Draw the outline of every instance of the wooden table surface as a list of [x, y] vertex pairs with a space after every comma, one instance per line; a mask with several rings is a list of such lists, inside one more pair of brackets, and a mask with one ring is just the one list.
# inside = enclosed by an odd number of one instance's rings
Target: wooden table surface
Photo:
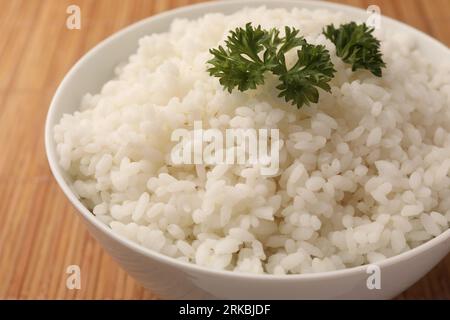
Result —
[[[0, 299], [111, 299], [153, 299], [158, 297], [150, 291], [144, 289], [131, 278], [109, 257], [89, 234], [74, 210], [59, 189], [49, 170], [44, 152], [43, 135], [44, 121], [51, 98], [58, 84], [74, 62], [101, 40], [120, 29], [136, 21], [169, 9], [201, 1], [180, 0], [0, 0], [0, 231]], [[340, 2], [366, 8], [371, 4], [379, 5], [383, 14], [402, 20], [450, 45], [450, 0], [340, 0]], [[397, 298], [401, 299], [426, 298], [450, 299], [450, 255], [426, 276]], [[70, 290], [66, 288], [66, 267], [73, 264], [81, 266], [81, 290]], [[67, 17], [66, 8], [71, 4], [77, 4], [81, 10], [81, 30], [69, 30], [64, 26]]]

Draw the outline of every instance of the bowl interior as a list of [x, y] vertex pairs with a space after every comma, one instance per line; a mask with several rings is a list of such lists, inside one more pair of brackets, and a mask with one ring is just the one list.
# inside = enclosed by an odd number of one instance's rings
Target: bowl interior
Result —
[[[89, 223], [102, 230], [116, 240], [127, 245], [131, 249], [165, 262], [190, 268], [203, 269], [207, 272], [222, 272], [209, 270], [199, 266], [182, 262], [176, 260], [151, 251], [115, 234], [106, 226], [96, 219], [78, 199], [72, 191], [62, 169], [58, 164], [58, 160], [52, 130], [64, 113], [71, 113], [78, 109], [82, 96], [88, 92], [95, 93], [99, 91], [104, 83], [113, 77], [113, 70], [120, 63], [125, 61], [137, 48], [139, 38], [149, 34], [167, 31], [173, 19], [178, 18], [195, 19], [207, 13], [215, 12], [230, 13], [242, 9], [244, 1], [235, 1], [231, 0], [208, 3], [186, 7], [174, 10], [143, 20], [128, 27], [108, 38], [95, 47], [79, 60], [63, 79], [54, 96], [47, 116], [45, 137], [46, 151], [51, 170], [61, 188], [72, 203]], [[443, 44], [416, 29], [394, 20], [382, 16], [382, 28], [390, 28], [412, 34], [416, 37], [419, 47], [425, 56], [434, 61], [450, 61], [450, 50]], [[341, 5], [319, 1], [291, 1], [287, 0], [275, 1], [256, 0], [245, 2], [246, 6], [259, 6], [264, 5], [269, 8], [290, 8], [326, 9], [332, 11], [340, 11], [345, 13], [355, 20], [364, 21], [370, 15], [363, 10]], [[381, 264], [393, 263], [408, 255], [416, 254], [436, 243], [450, 239], [450, 229], [421, 246], [395, 257], [385, 260]], [[298, 277], [314, 277], [314, 275], [292, 275], [287, 278]], [[262, 275], [264, 277], [279, 278], [279, 276]], [[345, 271], [356, 270], [360, 267], [343, 270]], [[343, 271], [329, 272], [329, 274], [335, 274]], [[224, 271], [230, 275], [235, 273]]]

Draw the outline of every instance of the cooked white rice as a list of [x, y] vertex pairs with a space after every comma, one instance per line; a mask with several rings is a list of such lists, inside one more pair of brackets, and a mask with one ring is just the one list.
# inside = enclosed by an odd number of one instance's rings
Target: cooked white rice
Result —
[[[242, 10], [232, 15], [209, 14], [197, 20], [175, 20], [168, 33], [148, 35], [139, 41], [139, 49], [127, 62], [116, 69], [116, 77], [105, 84], [100, 94], [85, 94], [79, 111], [64, 116], [54, 130], [60, 164], [69, 174], [75, 192], [97, 218], [110, 226], [112, 230], [150, 249], [181, 260], [212, 268], [257, 273], [292, 274], [330, 271], [376, 262], [409, 250], [440, 234], [449, 227], [450, 213], [450, 108], [450, 67], [442, 65], [435, 67], [415, 49], [415, 39], [394, 30], [377, 30], [376, 36], [382, 40], [382, 50], [387, 67], [380, 79], [365, 71], [354, 72], [335, 55], [335, 47], [320, 32], [329, 23], [337, 25], [348, 20], [343, 14], [324, 11], [269, 9], [263, 7]], [[265, 85], [246, 93], [224, 91], [218, 80], [208, 75], [206, 61], [212, 57], [207, 50], [223, 42], [229, 31], [250, 21], [265, 28], [291, 26], [299, 29], [309, 43], [325, 45], [330, 52], [337, 72], [331, 83], [332, 94], [321, 91], [320, 103], [300, 110], [276, 97], [275, 80], [268, 77]], [[176, 128], [192, 128], [194, 120], [202, 120], [204, 128], [217, 128], [223, 132], [228, 128], [277, 128], [284, 143], [280, 153], [280, 172], [276, 177], [261, 176], [258, 169], [243, 165], [170, 165], [171, 133]]]

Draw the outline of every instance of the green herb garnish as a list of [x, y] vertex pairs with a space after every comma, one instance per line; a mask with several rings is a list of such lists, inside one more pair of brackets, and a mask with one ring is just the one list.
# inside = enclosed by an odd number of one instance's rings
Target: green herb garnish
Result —
[[342, 25], [336, 29], [333, 24], [328, 26], [323, 30], [323, 34], [336, 45], [336, 53], [344, 62], [352, 65], [352, 71], [356, 71], [358, 69], [366, 69], [373, 73], [375, 76], [382, 77], [382, 68], [386, 66], [382, 59], [382, 55], [380, 51], [380, 41], [373, 36], [374, 29], [369, 27], [364, 23], [359, 25], [354, 22]]
[[[319, 96], [318, 88], [329, 92], [331, 89], [328, 83], [333, 77], [335, 71], [328, 51], [322, 46], [309, 45], [295, 28], [285, 27], [285, 36], [281, 37], [277, 29], [265, 30], [259, 26], [255, 28], [248, 22], [244, 28], [237, 28], [232, 31], [225, 42], [226, 48], [220, 46], [216, 49], [211, 49], [210, 53], [215, 57], [207, 62], [213, 66], [208, 69], [210, 75], [220, 78], [220, 82], [230, 93], [236, 86], [239, 91], [244, 91], [255, 88], [264, 83], [264, 75], [268, 70], [278, 77], [281, 83], [277, 88], [281, 91], [278, 97], [284, 97], [285, 101], [294, 104], [299, 108], [306, 104], [317, 103]], [[297, 47], [301, 47], [297, 51], [297, 61], [292, 67], [288, 68], [285, 59], [285, 54], [292, 49]]]
[[[208, 69], [211, 76], [218, 77], [221, 84], [231, 93], [236, 87], [240, 91], [254, 89], [265, 82], [264, 74], [269, 71], [278, 77], [280, 83], [276, 88], [280, 90], [279, 97], [284, 97], [285, 101], [294, 104], [299, 108], [310, 103], [317, 103], [319, 98], [319, 89], [330, 92], [332, 87], [328, 84], [333, 77], [335, 72], [329, 53], [325, 46], [308, 44], [295, 28], [285, 27], [285, 35], [281, 38], [279, 31], [275, 29], [265, 30], [259, 26], [255, 28], [248, 22], [244, 28], [236, 28], [227, 38], [225, 48], [220, 46], [216, 49], [211, 49], [210, 53], [214, 56], [208, 63], [213, 66]], [[324, 35], [335, 44], [337, 56], [341, 58], [344, 62], [352, 65], [352, 72], [361, 69], [367, 69], [377, 77], [382, 77], [382, 69], [386, 66], [382, 59], [379, 40], [372, 35], [374, 29], [369, 27], [365, 24], [358, 24], [352, 22], [336, 28], [332, 25], [327, 26], [323, 31]], [[297, 47], [297, 60], [291, 68], [287, 66], [285, 56], [287, 52]]]
[[288, 69], [283, 55], [277, 60], [281, 63], [274, 68], [273, 72], [278, 75], [281, 82], [277, 87], [281, 91], [278, 97], [284, 97], [286, 101], [293, 101], [299, 109], [303, 104], [309, 105], [310, 102], [317, 103], [319, 98], [318, 87], [330, 93], [331, 89], [328, 83], [333, 77], [335, 71], [327, 50], [321, 45], [317, 46], [305, 43], [302, 47], [302, 49], [297, 51], [298, 60], [292, 68]]

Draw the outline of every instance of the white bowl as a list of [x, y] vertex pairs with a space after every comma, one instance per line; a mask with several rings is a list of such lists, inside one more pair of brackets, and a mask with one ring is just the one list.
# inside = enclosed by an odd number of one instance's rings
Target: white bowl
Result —
[[[384, 299], [396, 296], [423, 276], [444, 257], [450, 252], [450, 229], [439, 236], [414, 249], [378, 263], [381, 273], [381, 289], [369, 290], [367, 286], [368, 275], [366, 266], [362, 266], [338, 271], [316, 274], [292, 275], [277, 276], [273, 275], [255, 275], [212, 270], [192, 264], [181, 262], [156, 252], [151, 251], [114, 233], [105, 225], [95, 218], [92, 214], [78, 199], [72, 191], [58, 161], [52, 134], [52, 129], [64, 113], [71, 113], [78, 108], [82, 96], [87, 92], [97, 92], [105, 82], [112, 78], [114, 67], [125, 59], [137, 49], [138, 39], [147, 34], [165, 32], [174, 18], [196, 18], [211, 12], [233, 13], [245, 5], [289, 8], [300, 7], [311, 9], [325, 9], [344, 12], [357, 19], [365, 19], [368, 15], [365, 11], [346, 6], [318, 1], [225, 1], [208, 3], [185, 7], [154, 16], [134, 24], [115, 34], [99, 44], [78, 61], [65, 77], [54, 95], [47, 117], [45, 132], [46, 151], [50, 167], [59, 185], [85, 222], [92, 234], [118, 263], [143, 286], [165, 298], [186, 298], [261, 299], [350, 299], [354, 298], [375, 299]], [[417, 39], [424, 54], [435, 60], [450, 59], [450, 49], [427, 35], [400, 22], [382, 17], [383, 28], [392, 28], [413, 34]]]

